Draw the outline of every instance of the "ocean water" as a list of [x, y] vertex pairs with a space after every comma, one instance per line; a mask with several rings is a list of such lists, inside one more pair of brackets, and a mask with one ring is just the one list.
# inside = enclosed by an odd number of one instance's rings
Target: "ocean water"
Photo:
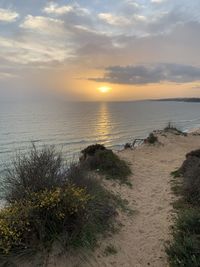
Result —
[[25, 152], [33, 141], [39, 147], [46, 145], [54, 145], [58, 150], [63, 152], [67, 160], [71, 160], [77, 158], [81, 149], [91, 144], [98, 143], [102, 143], [111, 148], [116, 149], [121, 149], [126, 142], [131, 142], [136, 138], [145, 138], [153, 129], [161, 129], [166, 126], [168, 122], [171, 122], [184, 131], [200, 127], [200, 103], [164, 102], [142, 101], [136, 102], [86, 102], [82, 103], [54, 102], [47, 103], [16, 102], [4, 102], [0, 103], [0, 171], [2, 171], [10, 162], [14, 155], [20, 151]]

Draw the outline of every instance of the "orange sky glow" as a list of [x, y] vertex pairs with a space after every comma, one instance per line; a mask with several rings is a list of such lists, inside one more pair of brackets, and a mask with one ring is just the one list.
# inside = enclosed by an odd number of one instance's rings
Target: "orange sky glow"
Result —
[[[107, 1], [106, 7], [101, 1], [78, 0], [74, 4], [66, 0], [48, 1], [39, 0], [35, 2], [29, 0], [25, 3], [21, 0], [17, 1], [11, 0], [0, 2], [0, 9], [1, 14], [0, 23], [0, 98], [12, 96], [38, 96], [58, 98], [75, 101], [128, 101], [142, 99], [178, 97], [200, 97], [200, 59], [199, 55], [200, 37], [199, 33], [200, 29], [199, 13], [200, 5], [200, 0], [176, 0], [172, 1], [168, 0], [132, 0]], [[101, 87], [110, 89], [100, 89]]]

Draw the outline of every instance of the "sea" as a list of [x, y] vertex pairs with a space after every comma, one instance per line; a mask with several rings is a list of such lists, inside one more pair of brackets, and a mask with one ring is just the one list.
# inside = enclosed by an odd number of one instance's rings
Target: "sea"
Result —
[[5, 101], [0, 103], [0, 172], [2, 172], [12, 161], [16, 154], [21, 153], [26, 153], [33, 143], [40, 149], [45, 145], [54, 146], [56, 150], [63, 153], [65, 159], [70, 162], [78, 159], [81, 150], [89, 145], [97, 143], [103, 144], [109, 148], [116, 150], [122, 149], [125, 143], [132, 142], [136, 138], [146, 138], [150, 132], [156, 129], [162, 129], [170, 122], [181, 130], [186, 132], [196, 128], [200, 128], [200, 103], [149, 101], [119, 102], [72, 102], [52, 101], [48, 102], [39, 101], [35, 102], [25, 101]]

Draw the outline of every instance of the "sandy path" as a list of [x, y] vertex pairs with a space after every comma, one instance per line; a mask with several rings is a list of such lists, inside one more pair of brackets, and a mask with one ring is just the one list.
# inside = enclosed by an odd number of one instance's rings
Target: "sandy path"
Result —
[[[119, 155], [131, 163], [133, 174], [131, 178], [133, 185], [132, 189], [125, 186], [112, 185], [111, 188], [114, 186], [114, 191], [120, 193], [122, 197], [127, 199], [131, 208], [135, 210], [135, 214], [131, 217], [120, 214], [120, 220], [123, 225], [120, 232], [102, 241], [102, 244], [90, 258], [89, 263], [79, 264], [75, 263], [71, 266], [76, 266], [125, 267], [143, 267], [147, 266], [160, 267], [166, 267], [168, 266], [164, 248], [164, 244], [170, 237], [169, 233], [172, 222], [172, 216], [173, 212], [171, 203], [174, 197], [170, 190], [171, 172], [179, 167], [184, 159], [186, 153], [193, 149], [197, 149], [200, 145], [200, 137], [191, 135], [187, 137], [168, 134], [166, 137], [159, 135], [159, 139], [162, 144], [154, 146], [144, 145], [134, 150], [128, 150], [120, 152]], [[117, 254], [106, 256], [104, 252], [106, 246], [112, 244], [117, 248]], [[62, 258], [62, 263], [56, 260], [55, 266], [69, 266], [66, 262], [64, 263]]]

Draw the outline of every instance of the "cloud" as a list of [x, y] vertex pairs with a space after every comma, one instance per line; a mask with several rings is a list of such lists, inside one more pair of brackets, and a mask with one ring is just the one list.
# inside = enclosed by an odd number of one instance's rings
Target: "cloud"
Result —
[[151, 0], [152, 3], [158, 3], [159, 4], [165, 2], [167, 0]]
[[5, 63], [2, 65], [8, 65], [11, 69], [15, 68], [18, 70], [21, 65], [27, 64], [26, 68], [30, 67], [30, 68], [34, 67], [33, 63], [37, 63], [37, 68], [44, 66], [48, 67], [53, 61], [55, 66], [57, 64], [63, 61], [72, 56], [72, 49], [65, 46], [65, 42], [59, 42], [51, 40], [40, 39], [36, 36], [27, 36], [26, 38], [24, 35], [22, 39], [16, 40], [10, 38], [0, 37], [0, 61]]
[[4, 9], [0, 8], [0, 22], [8, 22], [8, 23], [16, 21], [16, 20], [19, 16], [19, 14], [14, 11], [12, 11], [8, 9]]
[[37, 16], [27, 15], [24, 21], [20, 26], [22, 28], [29, 30], [35, 30], [44, 34], [46, 33], [51, 34], [59, 34], [63, 32], [64, 28], [64, 23], [62, 20], [50, 18], [49, 17]]
[[60, 6], [58, 4], [54, 3], [50, 3], [42, 10], [46, 13], [49, 14], [62, 15], [67, 13], [73, 11], [74, 8], [71, 6], [70, 5]]
[[19, 77], [15, 74], [14, 74], [7, 72], [1, 72], [0, 70], [0, 80], [8, 79], [17, 78]]
[[60, 6], [56, 3], [52, 2], [46, 6], [44, 7], [43, 12], [49, 14], [60, 16], [70, 13], [75, 13], [80, 16], [85, 15], [91, 14], [90, 13], [89, 9], [81, 7], [78, 3], [74, 3], [71, 5], [64, 5]]
[[98, 17], [103, 21], [111, 25], [117, 26], [121, 26], [130, 24], [130, 21], [124, 17], [116, 15], [109, 13], [102, 13], [98, 14]]
[[190, 65], [186, 65], [165, 63], [159, 63], [157, 64], [140, 65], [118, 66], [113, 66], [106, 68], [104, 77], [100, 78], [95, 78], [89, 79], [98, 82], [105, 82], [119, 84], [138, 84], [138, 85], [154, 83], [168, 82], [183, 83], [191, 82], [200, 80], [200, 67]]

